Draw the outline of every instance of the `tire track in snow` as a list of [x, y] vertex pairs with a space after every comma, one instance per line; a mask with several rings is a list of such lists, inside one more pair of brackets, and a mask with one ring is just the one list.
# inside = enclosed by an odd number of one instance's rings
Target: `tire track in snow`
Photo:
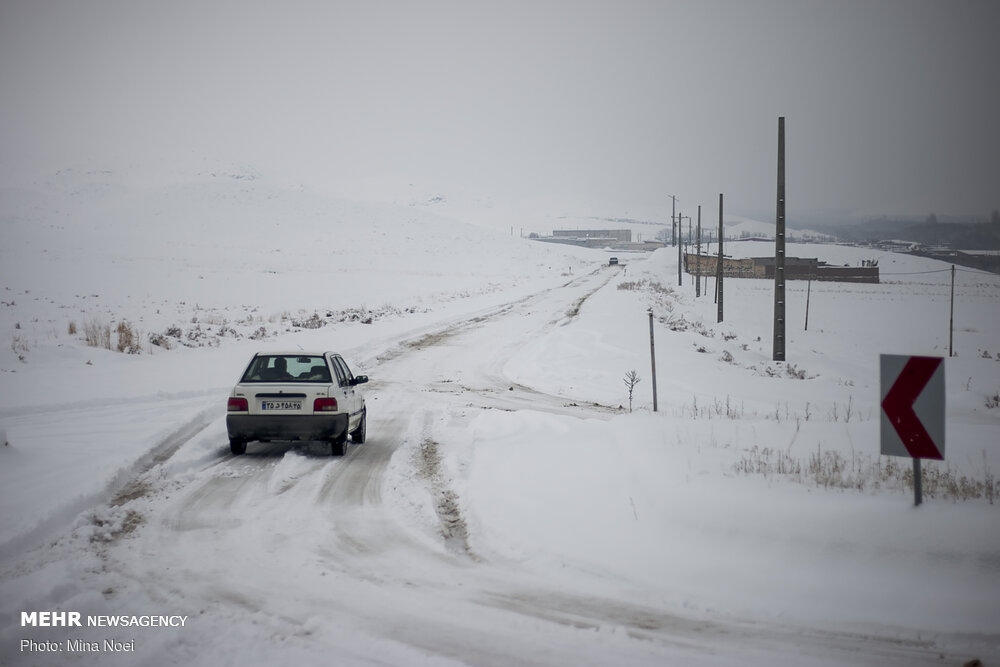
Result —
[[[606, 286], [619, 273], [600, 268], [555, 288], [549, 289], [403, 342], [377, 359], [379, 364], [408, 363], [414, 353], [452, 356], [446, 350], [462, 347], [462, 337], [504, 320], [536, 316], [536, 323], [524, 336], [509, 340], [497, 338], [489, 353], [478, 359], [472, 371], [482, 380], [481, 386], [474, 387], [467, 383], [452, 380], [432, 381], [419, 377], [414, 388], [442, 395], [446, 404], [454, 409], [455, 401], [446, 395], [455, 396], [469, 407], [481, 410], [495, 409], [508, 410], [531, 409], [590, 418], [597, 416], [606, 418], [619, 411], [614, 408], [593, 403], [582, 403], [539, 391], [504, 377], [500, 368], [520, 347], [525, 341], [538, 334], [537, 325], [543, 331], [567, 323], [566, 317], [550, 321], [546, 315], [553, 297], [565, 307], [565, 290], [584, 290], [566, 312], [568, 317], [574, 317], [588, 299]], [[433, 433], [431, 411], [426, 411], [418, 442], [413, 449], [412, 460], [416, 476], [425, 484], [438, 524], [438, 532], [449, 553], [478, 562], [482, 560], [470, 546], [468, 526], [463, 515], [461, 498], [449, 485], [440, 452], [441, 443]], [[376, 387], [379, 392], [405, 386], [404, 380], [379, 379]], [[394, 427], [403, 435], [402, 427]]]
[[[129, 594], [138, 585], [146, 596], [184, 601], [184, 606], [212, 608], [214, 616], [237, 623], [252, 617], [261, 630], [282, 635], [318, 615], [355, 619], [358, 627], [424, 649], [434, 655], [458, 657], [473, 664], [507, 664], [515, 654], [520, 664], [546, 664], [522, 649], [511, 650], [508, 635], [473, 627], [471, 636], [458, 635], [438, 623], [440, 612], [425, 616], [416, 610], [444, 604], [457, 618], [482, 604], [439, 593], [458, 577], [471, 589], [492, 589], [511, 574], [482, 561], [471, 549], [460, 497], [450, 486], [441, 435], [434, 433], [434, 415], [458, 409], [469, 397], [440, 396], [429, 405], [415, 391], [427, 391], [426, 364], [454, 357], [467, 333], [475, 346], [490, 340], [490, 332], [478, 331], [496, 321], [508, 330], [513, 319], [536, 314], [526, 335], [557, 324], [548, 320], [582, 291], [594, 294], [594, 274], [568, 282], [571, 294], [554, 290], [491, 311], [401, 344], [378, 363], [400, 363], [402, 378], [387, 372], [373, 386], [368, 443], [350, 446], [344, 458], [315, 457], [266, 447], [247, 457], [222, 456], [161, 481], [149, 477], [200, 431], [194, 423], [183, 424], [166, 437], [107, 495], [122, 508], [149, 507], [149, 518], [124, 540], [105, 545], [108, 565], [102, 586]], [[406, 452], [413, 483], [421, 483], [429, 492], [443, 550], [430, 545], [427, 530], [413, 531], [384, 498], [386, 474], [395, 453]], [[473, 375], [494, 390], [497, 406], [518, 396], [514, 409], [566, 401], [507, 383], [496, 368], [524, 342], [520, 331], [513, 340], [500, 340], [483, 359], [470, 363]], [[386, 609], [381, 600], [390, 598], [400, 609]], [[148, 565], [136, 553], [157, 555]], [[219, 416], [215, 407], [201, 430]], [[385, 635], [386, 620], [397, 629]], [[159, 569], [155, 563], [170, 562], [170, 568]]]
[[[53, 537], [79, 516], [103, 507], [118, 508], [133, 500], [151, 493], [154, 487], [143, 479], [153, 468], [166, 462], [184, 445], [199, 434], [218, 418], [218, 409], [213, 400], [213, 407], [205, 408], [167, 434], [131, 464], [121, 468], [101, 490], [80, 496], [51, 513], [33, 528], [19, 534], [0, 545], [0, 563], [21, 556], [24, 552]], [[134, 531], [136, 518], [132, 516], [127, 523]]]
[[[486, 383], [482, 388], [473, 388], [463, 383], [449, 381], [423, 383], [424, 390], [464, 397], [476, 396], [478, 405], [469, 402], [470, 408], [507, 410], [530, 409], [592, 417], [597, 413], [606, 416], [618, 412], [614, 408], [597, 404], [581, 404], [510, 381], [495, 369], [517, 351], [522, 341], [517, 340], [494, 348], [493, 358], [477, 369]], [[377, 358], [379, 364], [404, 360], [414, 352], [429, 353], [438, 348], [459, 345], [459, 337], [508, 317], [521, 317], [541, 307], [540, 302], [567, 289], [585, 287], [586, 291], [572, 302], [565, 317], [542, 324], [543, 330], [563, 325], [576, 316], [587, 300], [607, 285], [619, 272], [599, 268], [584, 276], [571, 280], [560, 287], [546, 290], [476, 316], [403, 342]], [[413, 456], [416, 474], [426, 485], [439, 525], [439, 533], [450, 553], [480, 562], [481, 558], [470, 548], [468, 527], [462, 513], [460, 496], [448, 485], [439, 450], [440, 444], [433, 436], [431, 425], [431, 413], [427, 411], [420, 441]], [[378, 386], [381, 391], [387, 381], [382, 380]]]
[[[621, 269], [610, 271], [605, 279], [599, 284], [577, 299], [565, 313], [565, 317], [555, 322], [561, 326], [567, 325], [573, 319], [579, 315], [580, 311], [587, 300], [597, 292], [602, 289], [619, 273]], [[599, 269], [589, 275], [593, 276], [602, 269]]]
[[459, 496], [448, 485], [441, 469], [441, 459], [436, 441], [428, 437], [423, 439], [419, 447], [418, 474], [428, 485], [433, 500], [434, 508], [441, 525], [440, 533], [450, 552], [468, 557], [475, 561], [481, 560], [472, 550], [469, 543], [468, 527], [462, 514]]

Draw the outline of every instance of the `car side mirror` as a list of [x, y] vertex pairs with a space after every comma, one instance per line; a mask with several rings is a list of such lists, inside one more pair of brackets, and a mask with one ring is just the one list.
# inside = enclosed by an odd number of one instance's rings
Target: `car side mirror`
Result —
[[365, 383], [369, 382], [368, 376], [364, 375], [358, 375], [360, 376], [355, 376], [351, 382], [351, 385], [354, 386]]

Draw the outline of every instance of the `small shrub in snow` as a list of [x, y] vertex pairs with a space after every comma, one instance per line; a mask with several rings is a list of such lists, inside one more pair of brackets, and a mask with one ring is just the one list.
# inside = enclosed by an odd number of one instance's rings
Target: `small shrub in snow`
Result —
[[309, 318], [300, 320], [292, 320], [292, 324], [294, 327], [306, 329], [318, 329], [324, 326], [324, 322], [317, 313], [314, 312]]
[[121, 353], [133, 354], [137, 354], [141, 353], [140, 335], [127, 320], [122, 320], [116, 328], [117, 342], [116, 350]]
[[[849, 396], [848, 402], [845, 404], [844, 417], [846, 422], [850, 422], [854, 413], [853, 404], [853, 396]], [[832, 408], [832, 421], [838, 422], [840, 418], [839, 404], [835, 402]]]
[[[665, 286], [658, 282], [647, 279], [643, 279], [638, 281], [624, 281], [618, 284], [618, 290], [635, 291], [643, 291], [649, 294], [651, 303], [650, 308], [657, 312], [672, 312], [674, 305], [674, 300], [675, 294], [673, 288]], [[661, 323], [665, 320], [660, 316]]]
[[662, 285], [661, 283], [647, 279], [643, 279], [638, 281], [624, 281], [618, 284], [618, 290], [637, 291], [649, 291], [658, 294], [667, 295], [671, 295], [675, 292], [671, 287]]
[[748, 452], [734, 465], [735, 471], [744, 474], [759, 474], [764, 476], [779, 475], [786, 475], [793, 476], [798, 479], [802, 478], [803, 467], [801, 461], [780, 450], [773, 450], [769, 448], [759, 448], [755, 446]]
[[[884, 489], [913, 493], [913, 467], [902, 463], [897, 457], [885, 456], [876, 457], [852, 452], [849, 459], [837, 451], [823, 450], [821, 442], [805, 462], [779, 449], [753, 447], [744, 453], [732, 468], [736, 473], [748, 475], [761, 475], [767, 477], [782, 476], [799, 483], [810, 483], [828, 489], [853, 489], [859, 491]], [[984, 499], [992, 505], [1000, 490], [1000, 485], [986, 465], [984, 451], [984, 470], [982, 480], [960, 474], [945, 463], [926, 461], [922, 468], [921, 479], [923, 495], [928, 498], [940, 497], [954, 502]]]
[[188, 346], [199, 346], [208, 338], [209, 334], [200, 328], [200, 324], [196, 324], [196, 326], [188, 331], [185, 338], [192, 344]]
[[725, 403], [720, 402], [719, 398], [715, 398], [713, 402], [713, 409], [716, 416], [731, 419], [738, 419], [743, 417], [745, 413], [742, 402], [738, 410], [732, 405], [730, 396], [728, 394], [725, 399]]
[[[11, 345], [12, 350], [22, 362], [26, 360], [26, 355], [29, 350], [29, 346], [26, 338], [23, 334], [16, 330], [15, 331], [12, 336]], [[19, 330], [19, 326], [15, 328]]]
[[786, 366], [786, 373], [790, 378], [802, 380], [806, 379], [806, 371], [798, 369], [795, 365], [790, 364]]
[[793, 364], [785, 364], [783, 370], [780, 364], [776, 367], [769, 364], [765, 366], [762, 371], [758, 370], [757, 366], [750, 366], [751, 370], [759, 372], [766, 376], [775, 378], [784, 377], [793, 379], [804, 380], [810, 377], [805, 370], [799, 369]]
[[149, 336], [149, 342], [153, 345], [167, 350], [172, 349], [172, 346], [169, 339], [164, 334], [152, 333]]
[[850, 422], [852, 417], [853, 409], [853, 397], [851, 394], [846, 405], [845, 416], [845, 421]]
[[84, 324], [84, 335], [87, 345], [91, 347], [100, 348], [111, 350], [111, 328], [109, 324], [103, 323], [95, 318]]

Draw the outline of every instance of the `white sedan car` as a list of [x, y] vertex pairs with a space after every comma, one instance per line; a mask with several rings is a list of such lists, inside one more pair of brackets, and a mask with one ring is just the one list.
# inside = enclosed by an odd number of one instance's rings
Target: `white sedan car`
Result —
[[301, 440], [330, 442], [332, 456], [343, 456], [348, 434], [355, 443], [364, 443], [366, 434], [366, 409], [364, 397], [358, 385], [368, 382], [367, 375], [354, 376], [340, 355], [333, 353], [276, 352], [255, 354], [228, 400], [227, 427], [231, 450], [234, 455], [244, 454], [249, 441], [280, 441]]

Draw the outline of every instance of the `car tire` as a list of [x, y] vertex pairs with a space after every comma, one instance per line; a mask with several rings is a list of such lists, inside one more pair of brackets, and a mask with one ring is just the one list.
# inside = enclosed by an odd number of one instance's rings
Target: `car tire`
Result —
[[331, 456], [342, 456], [345, 454], [347, 438], [347, 434], [346, 432], [330, 440], [331, 448]]
[[246, 441], [235, 439], [230, 439], [230, 447], [232, 455], [241, 455], [245, 454], [247, 445]]
[[366, 439], [366, 424], [367, 412], [365, 408], [360, 422], [358, 426], [350, 435], [352, 441], [357, 444], [363, 444]]

